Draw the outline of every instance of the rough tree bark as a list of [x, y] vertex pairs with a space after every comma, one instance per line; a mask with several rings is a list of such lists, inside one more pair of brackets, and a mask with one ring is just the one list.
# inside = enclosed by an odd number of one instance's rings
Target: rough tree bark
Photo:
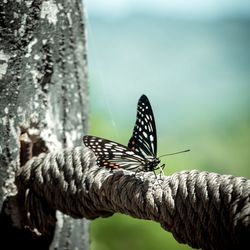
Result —
[[46, 235], [41, 235], [37, 232], [32, 232], [27, 228], [23, 228], [24, 222], [21, 214], [22, 208], [18, 198], [13, 199], [16, 194], [16, 188], [14, 184], [14, 168], [11, 167], [15, 161], [19, 162], [19, 168], [31, 157], [45, 151], [49, 152], [54, 150], [81, 144], [81, 140], [87, 128], [87, 87], [85, 26], [83, 12], [83, 5], [81, 1], [38, 0], [28, 1], [0, 1], [0, 34], [1, 38], [0, 49], [0, 204], [1, 208], [0, 221], [1, 249], [4, 239], [9, 245], [10, 250], [18, 245], [18, 249], [88, 249], [88, 220], [74, 220], [67, 216], [58, 213], [52, 222]]

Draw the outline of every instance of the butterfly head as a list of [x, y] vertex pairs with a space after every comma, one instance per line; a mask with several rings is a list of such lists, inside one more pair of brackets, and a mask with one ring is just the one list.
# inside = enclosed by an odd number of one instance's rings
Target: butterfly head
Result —
[[158, 158], [151, 156], [147, 156], [146, 161], [145, 167], [145, 171], [154, 171], [159, 163], [160, 163], [160, 160]]

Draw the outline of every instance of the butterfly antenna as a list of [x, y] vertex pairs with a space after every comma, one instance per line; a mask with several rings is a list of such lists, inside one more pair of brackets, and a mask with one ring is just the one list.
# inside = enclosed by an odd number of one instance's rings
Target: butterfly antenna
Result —
[[178, 154], [188, 152], [191, 150], [189, 149], [181, 151], [180, 151], [173, 153], [165, 154], [158, 157], [159, 158], [166, 156]]

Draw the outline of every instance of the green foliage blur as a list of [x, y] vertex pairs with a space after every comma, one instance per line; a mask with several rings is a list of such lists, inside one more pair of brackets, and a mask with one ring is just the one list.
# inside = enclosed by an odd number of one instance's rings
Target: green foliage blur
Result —
[[[250, 39], [249, 20], [190, 21], [150, 18], [142, 16], [138, 17], [133, 16], [116, 21], [108, 21], [97, 19], [89, 20], [89, 53], [90, 99], [90, 115], [89, 134], [111, 139], [126, 145], [132, 133], [136, 115], [136, 105], [141, 94], [146, 94], [151, 102], [155, 116], [158, 136], [158, 155], [175, 152], [180, 150], [191, 149], [189, 153], [162, 158], [162, 163], [166, 163], [165, 174], [170, 175], [178, 171], [195, 169], [250, 178], [249, 164], [250, 160], [250, 117], [249, 113], [250, 95], [250, 54], [249, 49]], [[178, 243], [169, 232], [164, 231], [156, 222], [140, 220], [123, 215], [116, 214], [111, 217], [103, 219], [97, 219], [91, 222], [91, 250], [129, 250], [192, 249], [188, 246]]]

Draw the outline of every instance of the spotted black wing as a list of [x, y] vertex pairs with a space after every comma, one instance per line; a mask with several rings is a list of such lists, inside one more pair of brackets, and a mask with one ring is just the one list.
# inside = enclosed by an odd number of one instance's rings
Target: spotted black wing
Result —
[[155, 122], [152, 108], [148, 99], [145, 95], [142, 95], [138, 101], [137, 112], [136, 122], [134, 127], [133, 134], [129, 141], [128, 146], [130, 149], [144, 157], [150, 156], [155, 157], [156, 157], [157, 151], [157, 138]]
[[83, 139], [84, 144], [93, 151], [97, 159], [96, 161], [97, 165], [101, 167], [113, 168], [122, 168], [133, 171], [144, 170], [146, 164], [145, 159], [127, 147], [115, 142], [105, 139], [93, 136], [86, 135]]

